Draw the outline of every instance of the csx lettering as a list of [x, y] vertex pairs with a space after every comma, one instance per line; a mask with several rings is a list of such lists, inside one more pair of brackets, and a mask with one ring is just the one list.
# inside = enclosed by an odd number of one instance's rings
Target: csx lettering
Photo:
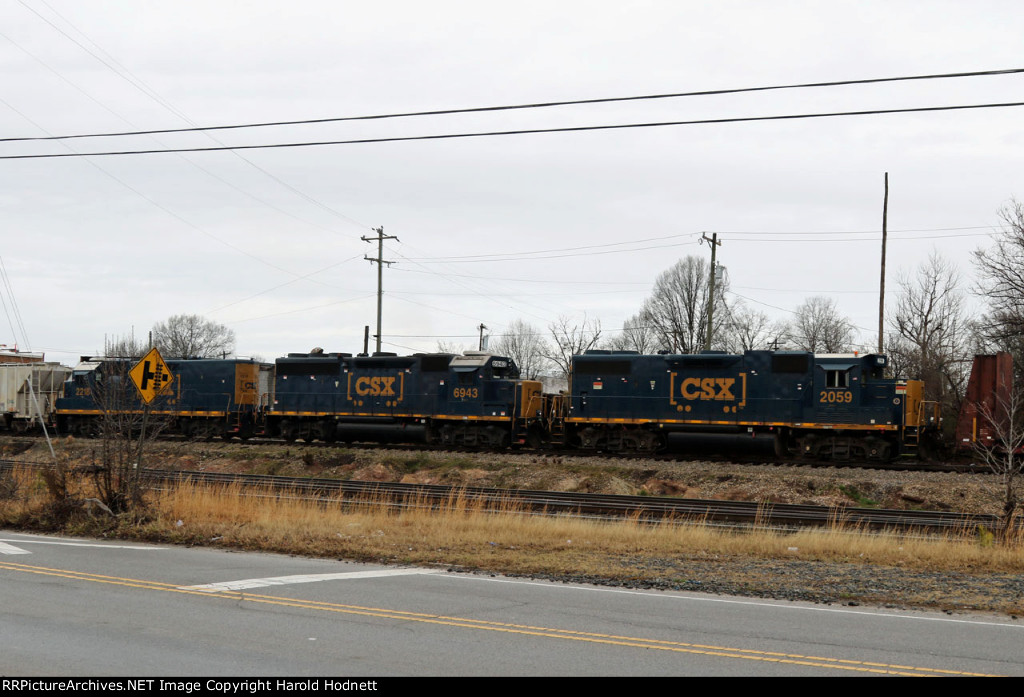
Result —
[[732, 387], [737, 381], [733, 378], [689, 378], [682, 381], [680, 388], [683, 399], [691, 400], [710, 400], [733, 401], [737, 398], [732, 392]]
[[396, 394], [393, 388], [396, 377], [359, 377], [355, 383], [355, 393], [361, 396], [393, 396]]

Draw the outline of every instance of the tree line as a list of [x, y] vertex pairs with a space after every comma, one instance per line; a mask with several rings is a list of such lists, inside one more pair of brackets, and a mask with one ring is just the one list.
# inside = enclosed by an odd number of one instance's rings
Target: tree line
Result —
[[[976, 250], [971, 259], [978, 281], [966, 287], [957, 265], [935, 251], [911, 271], [898, 274], [895, 292], [887, 307], [884, 350], [890, 356], [892, 377], [926, 381], [926, 399], [940, 402], [947, 417], [959, 412], [974, 353], [1011, 352], [1019, 376], [1024, 363], [1024, 205], [1014, 200], [1000, 210], [1001, 227], [991, 248]], [[493, 352], [508, 355], [517, 362], [524, 377], [567, 376], [570, 356], [595, 348], [641, 352], [698, 353], [705, 347], [712, 270], [706, 258], [688, 255], [657, 276], [651, 294], [614, 335], [608, 336], [598, 318], [561, 316], [544, 330], [517, 318], [489, 347]], [[759, 349], [811, 351], [817, 353], [843, 353], [857, 350], [857, 329], [832, 298], [821, 295], [807, 298], [787, 319], [777, 319], [730, 296], [728, 278], [715, 279], [711, 349], [733, 353]], [[971, 317], [966, 306], [969, 293], [985, 299], [986, 311], [979, 317]]]
[[173, 315], [163, 322], [157, 322], [150, 331], [148, 340], [138, 339], [133, 335], [112, 338], [105, 341], [102, 356], [139, 359], [153, 347], [157, 348], [165, 359], [194, 358], [222, 358], [235, 353], [235, 332], [223, 325], [194, 314]]

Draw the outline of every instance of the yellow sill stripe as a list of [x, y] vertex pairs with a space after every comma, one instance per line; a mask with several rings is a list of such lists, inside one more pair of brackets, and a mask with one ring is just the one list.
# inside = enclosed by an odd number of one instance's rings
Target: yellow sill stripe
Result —
[[784, 422], [696, 420], [662, 419], [650, 419], [600, 418], [570, 417], [565, 420], [569, 423], [584, 424], [588, 423], [657, 425], [664, 424], [713, 425], [774, 427], [787, 427], [797, 429], [893, 431], [899, 430], [899, 425], [867, 424], [815, 423]]
[[374, 412], [347, 412], [343, 413], [333, 412], [278, 411], [274, 411], [267, 414], [271, 416], [333, 417], [343, 422], [345, 418], [356, 417], [411, 418], [441, 420], [466, 421], [490, 421], [505, 422], [510, 421], [514, 417], [506, 416], [451, 415], [404, 413]]
[[[150, 410], [150, 415], [161, 415], [183, 417], [181, 416], [198, 417], [214, 417], [221, 418], [235, 415], [239, 412], [211, 411], [181, 411], [159, 410]], [[103, 412], [96, 410], [74, 409], [63, 409], [56, 412], [59, 415], [71, 415], [102, 416]], [[132, 414], [139, 415], [143, 414], [143, 410], [138, 409], [134, 410], [116, 412], [123, 414]]]

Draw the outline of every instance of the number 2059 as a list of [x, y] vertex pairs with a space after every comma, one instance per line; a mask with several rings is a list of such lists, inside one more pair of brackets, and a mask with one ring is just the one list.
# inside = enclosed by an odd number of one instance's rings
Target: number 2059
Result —
[[820, 392], [819, 402], [824, 403], [852, 403], [852, 391], [830, 391], [824, 390]]

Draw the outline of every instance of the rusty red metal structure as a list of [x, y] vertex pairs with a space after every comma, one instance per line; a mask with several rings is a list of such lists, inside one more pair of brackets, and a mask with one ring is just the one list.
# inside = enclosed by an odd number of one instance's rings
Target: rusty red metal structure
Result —
[[956, 426], [956, 442], [958, 448], [971, 448], [978, 444], [992, 443], [997, 425], [1009, 418], [1008, 409], [1013, 382], [1013, 363], [1011, 354], [1003, 352], [992, 355], [979, 355], [975, 356], [969, 381]]

